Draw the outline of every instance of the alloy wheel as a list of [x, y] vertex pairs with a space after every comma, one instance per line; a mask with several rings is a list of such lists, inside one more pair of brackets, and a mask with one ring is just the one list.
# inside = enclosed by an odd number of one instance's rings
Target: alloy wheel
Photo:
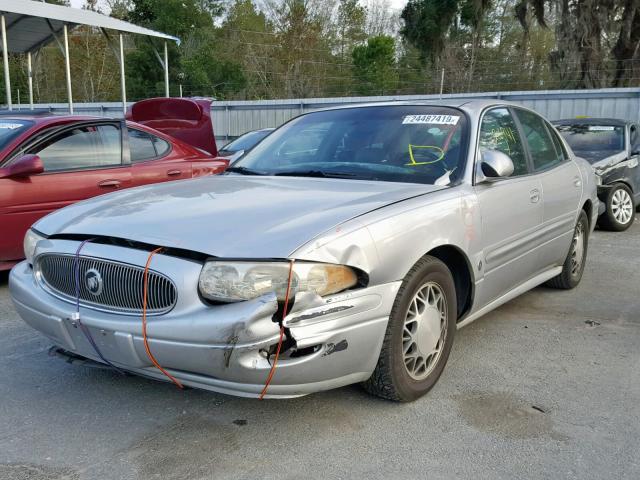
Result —
[[614, 217], [619, 224], [625, 225], [630, 221], [633, 215], [633, 202], [628, 192], [624, 189], [618, 188], [613, 194], [611, 201], [611, 210]]

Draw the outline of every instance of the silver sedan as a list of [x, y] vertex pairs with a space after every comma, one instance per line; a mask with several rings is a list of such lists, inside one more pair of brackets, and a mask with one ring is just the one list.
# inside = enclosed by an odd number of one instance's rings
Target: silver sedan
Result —
[[26, 260], [11, 270], [10, 291], [21, 318], [53, 341], [61, 354], [85, 358], [131, 372], [184, 385], [249, 397], [293, 397], [359, 382], [370, 392], [391, 400], [411, 401], [426, 393], [436, 383], [448, 359], [456, 330], [542, 282], [557, 288], [573, 288], [580, 282], [587, 255], [588, 240], [599, 210], [593, 171], [585, 161], [576, 158], [552, 126], [537, 113], [513, 104], [479, 101], [450, 105], [386, 103], [325, 110], [299, 116], [274, 132], [220, 176], [144, 187], [106, 195], [57, 211], [35, 224], [24, 240]]

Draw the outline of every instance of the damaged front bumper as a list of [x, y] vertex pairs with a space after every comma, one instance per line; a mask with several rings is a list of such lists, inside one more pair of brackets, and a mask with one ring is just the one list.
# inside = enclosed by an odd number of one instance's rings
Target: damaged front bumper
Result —
[[[256, 397], [260, 394], [271, 367], [268, 353], [279, 340], [279, 325], [273, 318], [279, 307], [273, 293], [250, 301], [214, 306], [204, 303], [198, 295], [197, 284], [202, 264], [194, 261], [159, 254], [154, 257], [153, 269], [173, 279], [178, 291], [178, 300], [170, 313], [147, 317], [147, 334], [150, 348], [160, 364], [185, 385], [241, 396]], [[291, 311], [283, 321], [288, 337], [287, 347], [281, 354], [267, 397], [293, 397], [367, 380], [376, 365], [392, 305], [400, 283], [395, 282], [351, 291], [324, 298], [313, 295], [298, 295]], [[72, 316], [76, 305], [50, 293], [27, 263], [22, 261], [10, 274], [10, 291], [17, 310], [25, 322], [48, 337], [58, 346], [76, 355], [101, 361]], [[140, 316], [112, 312], [80, 306], [81, 321], [88, 329], [104, 357], [118, 367], [131, 372], [161, 380], [167, 380], [152, 364], [145, 353]], [[108, 245], [86, 244], [83, 255], [120, 261], [131, 265], [144, 266], [148, 252]], [[40, 242], [37, 252], [74, 253], [78, 242], [62, 240]]]

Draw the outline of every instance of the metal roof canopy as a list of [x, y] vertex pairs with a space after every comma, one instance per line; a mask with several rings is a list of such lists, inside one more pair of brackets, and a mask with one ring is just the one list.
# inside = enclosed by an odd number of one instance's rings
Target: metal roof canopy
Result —
[[[122, 91], [123, 109], [126, 109], [126, 92], [124, 74], [124, 55], [122, 33], [130, 33], [164, 39], [164, 60], [156, 54], [165, 72], [165, 95], [169, 97], [167, 41], [174, 41], [179, 44], [179, 38], [139, 26], [92, 11], [29, 0], [0, 0], [0, 25], [2, 36], [2, 50], [3, 54], [5, 82], [7, 94], [7, 106], [11, 111], [12, 105], [7, 52], [27, 54], [30, 105], [33, 109], [31, 55], [45, 45], [54, 41], [58, 44], [65, 58], [69, 109], [72, 114], [73, 109], [68, 48], [68, 30], [83, 25], [100, 28], [112, 47], [120, 64]], [[119, 49], [113, 43], [107, 33], [106, 29], [119, 31]]]

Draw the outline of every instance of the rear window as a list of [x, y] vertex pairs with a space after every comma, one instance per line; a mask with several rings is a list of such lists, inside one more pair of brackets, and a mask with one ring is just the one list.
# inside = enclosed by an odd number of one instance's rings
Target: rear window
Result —
[[625, 130], [623, 126], [606, 125], [582, 124], [577, 123], [570, 125], [555, 125], [557, 129], [577, 155], [584, 157], [591, 161], [597, 161], [625, 150]]

